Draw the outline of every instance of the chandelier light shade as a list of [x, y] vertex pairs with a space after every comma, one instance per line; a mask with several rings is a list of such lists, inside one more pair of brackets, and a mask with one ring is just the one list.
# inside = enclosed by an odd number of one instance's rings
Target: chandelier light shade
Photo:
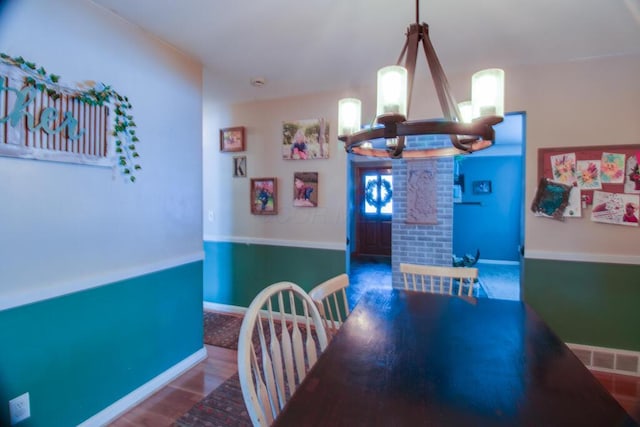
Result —
[[472, 101], [466, 101], [458, 103], [458, 108], [460, 112], [461, 116], [460, 117], [461, 121], [465, 123], [471, 123], [474, 116], [473, 113], [473, 108]]
[[[504, 115], [504, 72], [499, 69], [484, 70], [475, 74], [472, 79], [472, 114], [470, 119], [463, 119], [460, 109], [451, 93], [447, 79], [430, 39], [428, 24], [419, 24], [419, 0], [416, 0], [416, 22], [408, 27], [405, 42], [396, 65], [385, 67], [378, 71], [376, 120], [364, 129], [359, 128], [360, 122], [353, 118], [356, 102], [353, 98], [339, 100], [339, 140], [344, 141], [346, 152], [366, 156], [400, 158], [425, 158], [449, 156], [470, 153], [488, 148], [493, 144], [495, 136], [493, 126], [501, 122]], [[422, 46], [443, 115], [442, 119], [408, 120], [418, 52]], [[448, 135], [451, 146], [428, 147], [420, 143], [407, 147], [406, 136]]]
[[383, 67], [378, 71], [377, 78], [377, 115], [387, 114], [391, 113], [406, 116], [407, 112], [407, 69], [398, 65]]
[[339, 114], [338, 130], [339, 134], [350, 134], [358, 131], [361, 127], [361, 100], [354, 98], [344, 98], [339, 101], [338, 116]]
[[474, 118], [486, 116], [497, 116], [504, 117], [504, 71], [501, 69], [493, 68], [476, 72], [472, 77], [472, 107], [473, 111], [472, 116]]

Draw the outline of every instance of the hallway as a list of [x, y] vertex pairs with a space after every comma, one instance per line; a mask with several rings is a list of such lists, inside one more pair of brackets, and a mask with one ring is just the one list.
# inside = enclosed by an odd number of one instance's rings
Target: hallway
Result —
[[[382, 257], [366, 256], [351, 259], [350, 284], [347, 293], [350, 306], [353, 307], [364, 293], [372, 289], [386, 289], [391, 288], [391, 257]], [[476, 297], [497, 299], [520, 300], [519, 274], [520, 266], [516, 264], [500, 264], [484, 262], [479, 262], [474, 266], [479, 269], [480, 288]]]

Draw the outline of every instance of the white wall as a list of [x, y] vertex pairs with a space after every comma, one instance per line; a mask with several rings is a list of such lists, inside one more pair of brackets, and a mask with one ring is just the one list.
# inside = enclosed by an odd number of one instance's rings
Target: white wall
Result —
[[42, 66], [49, 72], [60, 75], [64, 84], [71, 85], [88, 80], [103, 82], [130, 99], [140, 141], [138, 148], [142, 168], [135, 184], [128, 183], [113, 169], [78, 165], [0, 157], [0, 300], [27, 301], [85, 284], [99, 284], [107, 278], [165, 265], [202, 256], [202, 186], [202, 78], [199, 64], [138, 30], [109, 12], [85, 0], [14, 0], [0, 10], [0, 50], [12, 56], [21, 56]]
[[[214, 210], [215, 222], [205, 224], [205, 236], [244, 236], [326, 241], [342, 241], [345, 226], [339, 222], [345, 205], [345, 154], [336, 141], [337, 99], [347, 95], [359, 97], [363, 100], [363, 122], [369, 121], [375, 110], [374, 88], [357, 88], [337, 93], [250, 103], [226, 109], [224, 118], [214, 126], [248, 126], [248, 164], [250, 176], [278, 176], [283, 184], [280, 201], [284, 213], [274, 218], [256, 217], [249, 215], [248, 179], [232, 178], [232, 156], [217, 152], [217, 129], [211, 129], [205, 136], [205, 157], [211, 164], [205, 166], [205, 210]], [[506, 69], [506, 111], [523, 111], [527, 113], [525, 220], [527, 254], [541, 258], [551, 253], [564, 253], [568, 259], [580, 259], [640, 263], [636, 233], [640, 238], [640, 229], [591, 222], [587, 217], [562, 222], [534, 216], [529, 209], [537, 187], [537, 148], [552, 147], [640, 143], [640, 121], [637, 116], [640, 109], [640, 56], [626, 56], [595, 59], [559, 64], [525, 65]], [[324, 115], [331, 123], [332, 157], [329, 161], [287, 162], [279, 158], [280, 124], [283, 119], [308, 118]], [[319, 170], [322, 189], [319, 212], [332, 220], [317, 224], [313, 213], [290, 207], [292, 172], [298, 170]], [[441, 117], [442, 113], [426, 71], [418, 69], [411, 118]], [[465, 73], [447, 75], [456, 99], [462, 102], [470, 97], [470, 80], [473, 69]], [[205, 99], [215, 99], [215, 91], [205, 90]], [[211, 120], [205, 113], [205, 122]]]
[[[337, 98], [332, 94], [322, 94], [310, 97], [300, 97], [240, 104], [226, 107], [216, 103], [216, 77], [210, 73], [205, 72], [204, 79], [204, 223], [204, 240], [262, 241], [273, 243], [277, 241], [300, 245], [311, 242], [319, 247], [344, 248], [347, 235], [346, 224], [346, 153], [337, 140]], [[330, 128], [330, 159], [298, 161], [281, 159], [282, 122], [290, 120], [319, 119], [327, 118]], [[278, 215], [252, 215], [250, 211], [250, 178], [278, 177]], [[293, 207], [293, 173], [306, 171], [319, 172], [318, 208]], [[246, 126], [247, 151], [241, 153], [222, 153], [219, 149], [219, 129], [233, 126]], [[233, 177], [233, 156], [243, 155], [247, 157], [248, 174], [246, 178]], [[213, 218], [209, 222], [210, 211]]]

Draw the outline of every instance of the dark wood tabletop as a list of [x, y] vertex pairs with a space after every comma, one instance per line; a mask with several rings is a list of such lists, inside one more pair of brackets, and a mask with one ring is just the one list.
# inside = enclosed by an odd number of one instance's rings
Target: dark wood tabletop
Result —
[[280, 426], [487, 426], [636, 426], [635, 422], [569, 349], [524, 302], [453, 297], [394, 289], [390, 292], [373, 292], [365, 295], [289, 401], [273, 425]]

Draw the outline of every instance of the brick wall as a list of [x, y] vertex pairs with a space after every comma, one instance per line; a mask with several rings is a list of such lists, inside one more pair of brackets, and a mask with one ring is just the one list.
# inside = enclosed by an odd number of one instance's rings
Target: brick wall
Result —
[[[406, 224], [407, 198], [407, 161], [426, 162], [421, 160], [393, 160], [393, 208], [392, 237], [392, 286], [397, 287], [404, 287], [399, 271], [399, 264], [403, 262], [409, 263], [439, 265], [450, 266], [452, 259], [453, 224], [453, 157], [436, 159], [425, 163], [435, 166], [436, 170], [437, 196], [437, 224]], [[438, 136], [429, 136], [429, 146], [448, 146], [450, 142], [448, 137]]]

